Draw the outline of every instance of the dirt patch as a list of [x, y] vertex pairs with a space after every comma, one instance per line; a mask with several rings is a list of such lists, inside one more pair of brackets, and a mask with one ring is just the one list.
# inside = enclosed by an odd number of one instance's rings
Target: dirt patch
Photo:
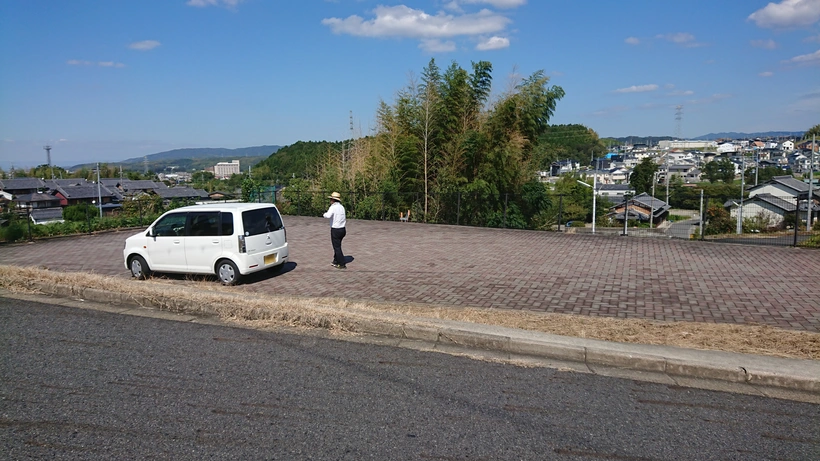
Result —
[[194, 314], [207, 313], [214, 314], [225, 320], [259, 328], [288, 327], [325, 329], [333, 331], [352, 331], [355, 318], [379, 318], [379, 314], [390, 313], [411, 316], [422, 322], [426, 319], [445, 319], [515, 328], [559, 335], [619, 342], [658, 345], [816, 360], [820, 359], [820, 334], [780, 329], [768, 326], [699, 323], [693, 322], [662, 322], [643, 320], [590, 317], [559, 314], [418, 305], [361, 302], [353, 303], [343, 299], [280, 297], [253, 297], [232, 288], [205, 282], [190, 281], [185, 287], [160, 280], [138, 281], [94, 274], [61, 272], [38, 268], [26, 268], [0, 265], [0, 287], [16, 292], [38, 292], [42, 283], [69, 287], [72, 292], [81, 293], [85, 288], [116, 292], [157, 308]]

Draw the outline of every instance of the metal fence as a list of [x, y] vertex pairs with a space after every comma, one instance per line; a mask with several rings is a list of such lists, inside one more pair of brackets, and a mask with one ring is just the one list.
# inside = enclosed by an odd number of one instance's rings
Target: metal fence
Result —
[[724, 213], [717, 212], [714, 206], [704, 212], [704, 232], [700, 235], [700, 239], [730, 243], [740, 243], [762, 245], [799, 246], [820, 248], [820, 206], [816, 196], [810, 201], [807, 193], [802, 196], [759, 194], [754, 196], [728, 200], [720, 206]]
[[[755, 197], [724, 201], [724, 197], [704, 197], [703, 217], [698, 210], [682, 210], [690, 216], [677, 216], [672, 211], [671, 220], [651, 226], [630, 220], [625, 227], [622, 222], [607, 222], [606, 216], [612, 203], [598, 199], [594, 233], [647, 238], [675, 238], [743, 244], [820, 247], [820, 207], [818, 200], [808, 201], [806, 197], [761, 195]], [[591, 210], [566, 207], [564, 194], [532, 198], [516, 194], [487, 194], [456, 192], [448, 194], [433, 194], [426, 199], [422, 193], [395, 192], [358, 193], [349, 191], [340, 193], [349, 218], [356, 219], [419, 222], [484, 227], [551, 230], [575, 234], [592, 234]], [[165, 211], [178, 207], [200, 203], [197, 199], [183, 198], [159, 205], [135, 201], [113, 216], [97, 217], [95, 209], [87, 208], [84, 222], [67, 223], [45, 230], [31, 224], [31, 220], [20, 215], [20, 222], [27, 221], [18, 231], [17, 239], [34, 239], [74, 233], [92, 232], [120, 227], [145, 227]], [[286, 215], [321, 216], [328, 208], [330, 191], [306, 191], [266, 188], [250, 195], [252, 202], [273, 203]], [[807, 225], [810, 214], [813, 226]]]

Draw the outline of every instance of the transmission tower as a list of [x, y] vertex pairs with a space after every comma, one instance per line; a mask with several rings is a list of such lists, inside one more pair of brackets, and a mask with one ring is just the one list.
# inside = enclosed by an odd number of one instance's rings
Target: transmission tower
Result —
[[682, 140], [682, 132], [681, 128], [683, 115], [683, 105], [677, 105], [675, 111], [675, 116], [676, 124], [675, 135], [678, 140]]
[[45, 151], [46, 149], [47, 155], [47, 163], [51, 172], [51, 179], [53, 180], [55, 179], [52, 165], [50, 151], [52, 147], [49, 145], [47, 145], [43, 147]]

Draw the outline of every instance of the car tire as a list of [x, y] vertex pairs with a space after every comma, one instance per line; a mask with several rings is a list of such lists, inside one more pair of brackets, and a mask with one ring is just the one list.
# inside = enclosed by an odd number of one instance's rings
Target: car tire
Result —
[[131, 273], [133, 277], [139, 280], [145, 280], [150, 274], [150, 270], [144, 258], [138, 255], [135, 255], [130, 258], [129, 262], [129, 266]]
[[238, 283], [241, 276], [237, 266], [231, 260], [221, 260], [217, 263], [216, 270], [216, 275], [222, 284], [228, 286], [232, 286]]

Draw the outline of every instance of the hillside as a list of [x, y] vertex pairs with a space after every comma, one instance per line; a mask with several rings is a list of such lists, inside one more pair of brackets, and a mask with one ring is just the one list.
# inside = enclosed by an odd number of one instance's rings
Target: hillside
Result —
[[[159, 172], [172, 167], [176, 171], [187, 171], [200, 170], [214, 165], [219, 162], [239, 160], [243, 169], [256, 164], [277, 152], [282, 146], [256, 146], [235, 149], [219, 148], [190, 148], [176, 149], [148, 155], [143, 157], [136, 157], [117, 162], [110, 162], [109, 165], [118, 166], [132, 170], [143, 171], [147, 160], [147, 166], [150, 171]], [[69, 169], [74, 170], [84, 168], [94, 168], [93, 164], [78, 164]]]

